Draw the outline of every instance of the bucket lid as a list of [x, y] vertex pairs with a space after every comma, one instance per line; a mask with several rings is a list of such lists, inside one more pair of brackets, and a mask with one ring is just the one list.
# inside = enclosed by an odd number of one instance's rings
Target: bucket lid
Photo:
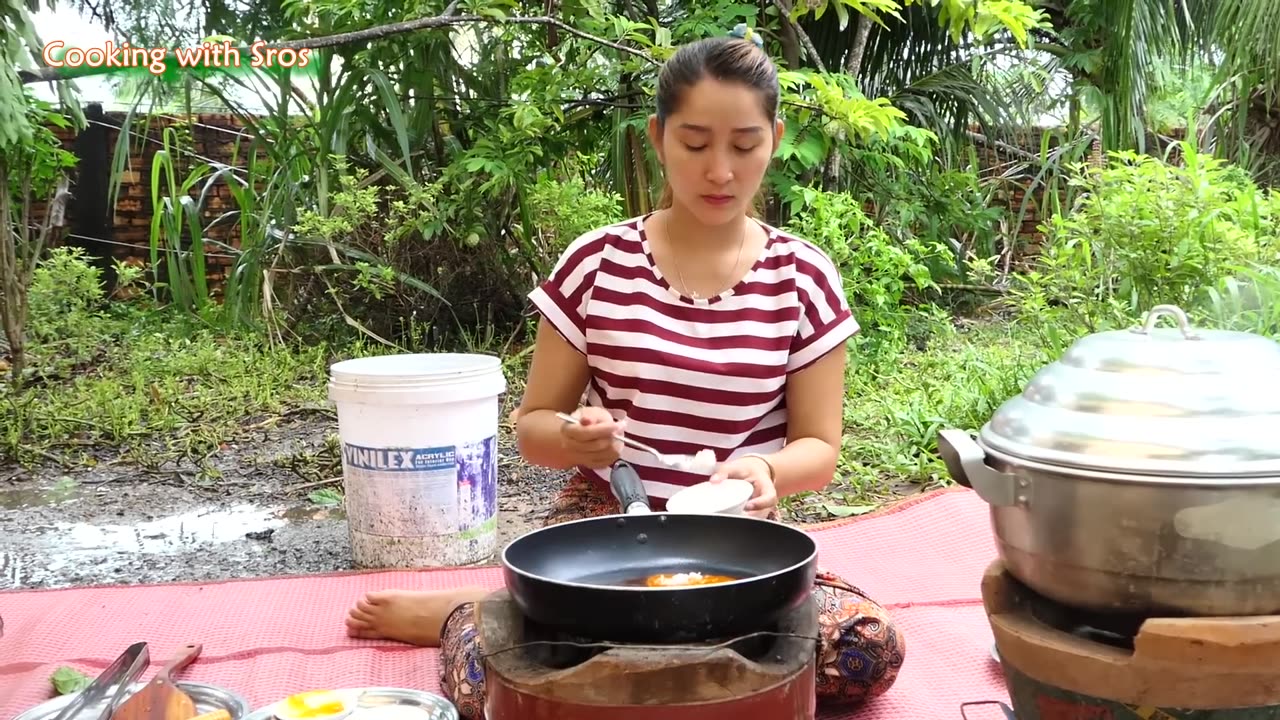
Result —
[[412, 385], [418, 383], [454, 382], [485, 378], [501, 371], [501, 360], [495, 356], [465, 353], [423, 353], [419, 354], [399, 354], [356, 358], [338, 362], [330, 366], [330, 378], [332, 383], [372, 386]]
[[[1143, 326], [1094, 334], [1077, 340], [1061, 358], [1041, 369], [1018, 395], [1006, 401], [980, 431], [981, 442], [991, 448], [1016, 457], [1060, 466], [1113, 472], [1201, 478], [1280, 475], [1280, 382], [1280, 343], [1253, 333], [1192, 328], [1181, 308], [1164, 304], [1151, 310]], [[1155, 329], [1156, 322], [1167, 315], [1176, 319], [1179, 327]]]

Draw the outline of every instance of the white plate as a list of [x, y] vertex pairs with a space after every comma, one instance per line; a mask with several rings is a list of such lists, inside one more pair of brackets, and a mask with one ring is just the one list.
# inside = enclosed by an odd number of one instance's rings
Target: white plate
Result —
[[[201, 714], [223, 709], [229, 712], [233, 720], [239, 720], [249, 714], [250, 706], [242, 696], [229, 690], [210, 684], [179, 681], [175, 685], [191, 698], [197, 710]], [[29, 709], [17, 716], [14, 720], [49, 720], [70, 703], [77, 693], [72, 693], [54, 698]], [[97, 703], [82, 709], [78, 715], [86, 717], [105, 708], [106, 698]], [[138, 682], [131, 685], [129, 695], [121, 700], [122, 704], [131, 696], [145, 687], [146, 683]]]
[[[459, 720], [459, 713], [453, 704], [439, 695], [409, 688], [366, 687], [337, 689], [330, 691], [342, 698], [350, 710], [340, 717], [358, 720], [366, 715], [372, 720], [383, 715], [382, 708], [392, 707], [413, 708], [420, 709], [423, 720]], [[275, 720], [274, 709], [287, 698], [256, 710], [242, 720]], [[301, 689], [297, 694], [310, 691]]]
[[667, 511], [673, 513], [718, 514], [743, 514], [745, 506], [755, 490], [750, 482], [737, 479], [726, 479], [718, 483], [705, 482], [684, 488], [673, 495], [666, 503]]

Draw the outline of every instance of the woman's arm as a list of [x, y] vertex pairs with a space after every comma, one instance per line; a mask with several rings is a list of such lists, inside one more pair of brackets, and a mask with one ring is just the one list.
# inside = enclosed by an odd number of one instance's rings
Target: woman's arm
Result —
[[773, 470], [776, 493], [779, 498], [799, 492], [822, 490], [834, 478], [843, 432], [843, 403], [845, 391], [846, 345], [843, 342], [807, 367], [796, 372], [787, 380], [786, 401], [788, 417], [788, 439], [783, 449], [766, 457]]
[[554, 416], [556, 412], [571, 414], [577, 409], [589, 377], [589, 371], [585, 356], [565, 340], [546, 319], [542, 318], [538, 326], [530, 371], [521, 404], [517, 412], [517, 440], [520, 454], [528, 463], [558, 469], [567, 469], [583, 463], [583, 459], [574, 456], [564, 447], [561, 434], [563, 422]]

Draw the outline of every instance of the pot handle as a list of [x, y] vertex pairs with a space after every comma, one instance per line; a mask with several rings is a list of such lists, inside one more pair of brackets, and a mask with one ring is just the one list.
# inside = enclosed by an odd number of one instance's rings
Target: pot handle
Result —
[[624, 460], [617, 460], [612, 466], [610, 474], [610, 484], [612, 492], [619, 501], [625, 514], [642, 514], [651, 512], [648, 500], [648, 496], [643, 484], [634, 468]]
[[1134, 334], [1150, 334], [1161, 317], [1168, 315], [1174, 317], [1184, 338], [1188, 340], [1198, 340], [1202, 337], [1192, 329], [1187, 315], [1181, 308], [1175, 305], [1158, 305], [1149, 310], [1143, 326], [1130, 329]]
[[1028, 487], [1024, 485], [1019, 494], [1019, 481], [1014, 475], [997, 471], [986, 464], [984, 452], [967, 432], [956, 429], [947, 429], [939, 432], [938, 444], [939, 452], [952, 478], [961, 485], [972, 488], [988, 505], [1003, 507], [1027, 503]]

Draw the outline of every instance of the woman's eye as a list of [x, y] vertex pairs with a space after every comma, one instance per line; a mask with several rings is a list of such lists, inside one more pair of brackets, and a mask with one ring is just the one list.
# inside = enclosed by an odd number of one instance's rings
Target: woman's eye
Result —
[[[706, 149], [706, 145], [696, 146], [686, 144], [685, 146], [689, 151], [696, 152]], [[747, 153], [754, 151], [756, 146], [744, 148], [735, 146], [735, 148], [738, 152]]]

